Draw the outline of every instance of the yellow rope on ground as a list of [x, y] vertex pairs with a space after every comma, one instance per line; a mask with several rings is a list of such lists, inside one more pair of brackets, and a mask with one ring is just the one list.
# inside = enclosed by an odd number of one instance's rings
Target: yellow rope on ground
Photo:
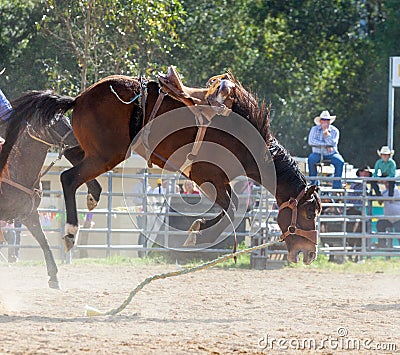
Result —
[[186, 274], [201, 270], [203, 270], [233, 258], [250, 252], [268, 247], [276, 243], [277, 242], [267, 242], [250, 248], [238, 251], [234, 253], [224, 255], [217, 258], [213, 260], [199, 265], [194, 267], [165, 273], [161, 274], [157, 274], [147, 278], [143, 281], [133, 290], [132, 290], [127, 298], [119, 307], [103, 312], [89, 306], [85, 306], [85, 316], [99, 316], [114, 315], [120, 312], [127, 307], [128, 304], [130, 303], [134, 296], [148, 284], [153, 281]]

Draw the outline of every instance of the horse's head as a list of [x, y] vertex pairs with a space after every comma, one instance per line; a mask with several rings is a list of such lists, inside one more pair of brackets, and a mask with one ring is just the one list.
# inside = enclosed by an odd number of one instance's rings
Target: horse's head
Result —
[[288, 261], [297, 263], [299, 254], [303, 252], [303, 262], [307, 265], [314, 261], [317, 255], [317, 247], [318, 239], [316, 227], [316, 220], [321, 211], [321, 201], [317, 191], [317, 187], [313, 185], [301, 191], [299, 195], [295, 198], [291, 198], [287, 201], [280, 205], [277, 221], [283, 233], [281, 238], [285, 241], [288, 251]]
[[33, 121], [32, 125], [27, 125], [27, 131], [31, 138], [35, 140], [39, 141], [49, 146], [61, 145], [65, 145], [72, 146], [79, 145], [72, 131], [72, 128], [67, 117], [65, 116], [56, 116], [48, 125], [36, 124]]

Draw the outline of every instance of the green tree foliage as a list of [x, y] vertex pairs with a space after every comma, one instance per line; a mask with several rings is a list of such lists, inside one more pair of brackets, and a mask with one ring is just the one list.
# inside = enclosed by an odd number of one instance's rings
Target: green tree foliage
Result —
[[59, 61], [68, 71], [68, 77], [63, 78], [68, 81], [71, 89], [76, 89], [77, 78], [81, 77], [79, 90], [83, 90], [87, 87], [87, 83], [96, 81], [109, 74], [137, 74], [145, 69], [148, 74], [153, 74], [155, 70], [161, 68], [166, 62], [172, 47], [179, 44], [175, 31], [175, 27], [183, 15], [182, 8], [177, 0], [146, 1], [88, 0], [47, 0], [46, 5], [46, 13], [40, 24], [42, 32], [56, 43], [60, 54], [68, 58], [68, 63], [63, 59], [54, 60], [51, 66], [55, 72], [60, 72]]
[[277, 112], [275, 127], [277, 135], [295, 155], [308, 155], [307, 137], [309, 128], [314, 124], [312, 118], [325, 109], [338, 116], [336, 123], [339, 128], [343, 128], [343, 123], [347, 120], [350, 106], [352, 114], [361, 108], [354, 105], [363, 93], [363, 88], [359, 87], [357, 79], [364, 68], [363, 52], [368, 51], [368, 37], [360, 30], [360, 21], [361, 11], [352, 0], [335, 2], [322, 0], [317, 2], [313, 1], [301, 1], [275, 2], [279, 12], [267, 11], [265, 36], [264, 61], [265, 75], [272, 74], [269, 86], [275, 95], [275, 105]]
[[38, 38], [35, 23], [42, 17], [42, 5], [41, 1], [0, 0], [0, 71], [3, 67], [7, 69], [0, 78], [0, 82], [2, 89], [10, 98], [15, 98], [25, 90], [44, 88], [46, 84], [46, 79], [40, 76], [41, 65], [38, 60], [49, 54], [47, 51], [46, 44], [41, 38]]
[[[400, 29], [398, 25], [400, 16], [399, 2], [395, 0], [386, 0], [384, 1], [368, 1], [365, 8], [364, 25], [368, 28], [370, 45], [367, 53], [364, 53], [365, 69], [357, 78], [361, 87], [365, 89], [365, 94], [361, 99], [357, 99], [357, 103], [361, 106], [360, 114], [349, 117], [342, 137], [348, 150], [349, 161], [373, 165], [377, 157], [376, 150], [387, 143], [388, 102], [389, 56], [400, 56]], [[400, 151], [400, 128], [398, 122], [400, 115], [400, 89], [395, 89], [395, 109], [394, 148], [396, 152], [395, 158], [400, 168], [400, 159], [397, 155]]]
[[204, 85], [210, 76], [222, 73], [231, 68], [244, 83], [250, 83], [245, 74], [254, 72], [259, 49], [256, 43], [257, 39], [261, 34], [261, 30], [253, 25], [247, 9], [249, 1], [245, 0], [232, 1], [228, 0], [218, 0], [214, 1], [200, 0], [196, 1], [188, 0], [182, 0], [182, 4], [187, 14], [185, 21], [178, 26], [177, 31], [179, 36], [184, 44], [184, 48], [176, 48], [173, 52], [174, 58], [182, 73], [194, 85]]

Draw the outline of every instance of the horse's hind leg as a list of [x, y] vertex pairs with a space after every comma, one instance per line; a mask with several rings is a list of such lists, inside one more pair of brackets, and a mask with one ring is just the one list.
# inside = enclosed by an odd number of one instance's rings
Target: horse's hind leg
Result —
[[[88, 188], [87, 201], [87, 206], [89, 210], [94, 209], [97, 205], [100, 198], [101, 193], [102, 189], [101, 186], [96, 179], [85, 182]], [[80, 146], [75, 146], [65, 150], [64, 154], [67, 160], [69, 160], [73, 166], [76, 166], [79, 162], [83, 160], [84, 156], [84, 152]]]
[[124, 159], [125, 155], [115, 157], [111, 162], [100, 158], [92, 157], [86, 157], [75, 166], [65, 171], [61, 175], [61, 179], [66, 207], [66, 234], [63, 238], [65, 251], [68, 252], [75, 245], [79, 228], [78, 223], [78, 218], [76, 202], [76, 190], [84, 183], [95, 178], [105, 172], [111, 169]]
[[39, 244], [44, 254], [47, 270], [48, 275], [50, 278], [48, 282], [50, 288], [59, 289], [60, 287], [57, 275], [58, 269], [54, 257], [47, 239], [44, 233], [40, 224], [39, 215], [37, 211], [33, 211], [23, 222], [28, 229]]

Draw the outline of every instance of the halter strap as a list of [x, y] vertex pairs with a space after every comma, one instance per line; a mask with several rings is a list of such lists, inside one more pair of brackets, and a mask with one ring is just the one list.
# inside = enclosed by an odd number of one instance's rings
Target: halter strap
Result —
[[54, 146], [53, 145], [53, 144], [46, 141], [34, 135], [31, 131], [32, 129], [30, 125], [27, 125], [27, 132], [30, 137], [30, 138], [50, 147]]
[[[37, 132], [35, 132], [30, 124], [26, 124], [26, 131], [30, 138], [50, 147], [58, 146], [59, 150], [58, 156], [44, 171], [40, 172], [37, 178], [33, 184], [34, 187], [46, 173], [53, 167], [57, 160], [60, 160], [64, 153], [65, 144], [64, 142], [67, 137], [72, 133], [72, 128], [62, 136], [57, 132], [53, 132], [59, 136], [60, 140], [58, 144], [49, 143], [36, 136]], [[3, 177], [0, 177], [0, 183], [3, 182], [26, 193], [33, 199], [35, 195], [42, 195], [42, 190], [34, 188], [28, 188], [24, 186], [19, 183]]]
[[58, 157], [50, 163], [48, 167], [38, 175], [38, 177], [35, 181], [33, 185], [34, 186], [38, 183], [43, 176], [54, 166], [57, 161], [61, 159], [64, 154], [65, 148], [69, 146], [64, 143], [64, 142], [69, 135], [73, 133], [72, 129], [68, 130], [62, 137], [58, 132], [55, 131], [54, 134], [55, 134], [60, 138], [60, 142], [56, 144], [47, 142], [41, 139], [35, 135], [33, 133], [37, 134], [30, 124], [27, 124], [27, 132], [30, 137], [32, 139], [37, 141], [50, 147], [56, 147], [57, 145], [58, 151]]
[[298, 204], [301, 199], [305, 194], [307, 187], [300, 192], [296, 198], [291, 198], [287, 201], [281, 204], [279, 211], [289, 207], [292, 211], [292, 215], [291, 222], [286, 231], [280, 236], [280, 241], [284, 241], [287, 236], [296, 234], [309, 240], [315, 244], [317, 244], [318, 233], [317, 230], [304, 230], [296, 227], [297, 221], [297, 212]]

